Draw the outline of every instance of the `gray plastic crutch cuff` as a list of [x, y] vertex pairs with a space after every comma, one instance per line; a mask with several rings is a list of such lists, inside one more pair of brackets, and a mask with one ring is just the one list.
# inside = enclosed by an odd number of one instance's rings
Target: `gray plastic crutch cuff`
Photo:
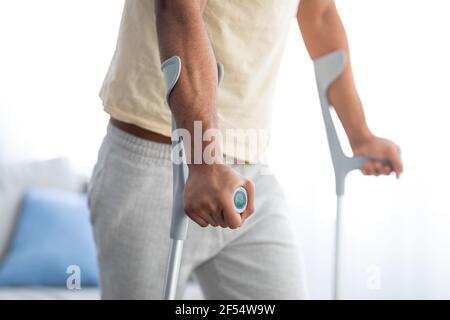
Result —
[[[161, 65], [161, 70], [163, 71], [164, 77], [166, 84], [166, 100], [169, 106], [169, 101], [170, 95], [178, 80], [181, 73], [181, 60], [179, 56], [173, 56], [165, 61]], [[218, 80], [218, 87], [223, 80], [224, 74], [224, 66], [220, 63], [217, 64]]]
[[174, 56], [164, 61], [161, 65], [161, 69], [164, 75], [164, 77], [166, 84], [166, 100], [169, 105], [169, 99], [170, 95], [178, 80], [181, 73], [181, 60], [178, 56]]

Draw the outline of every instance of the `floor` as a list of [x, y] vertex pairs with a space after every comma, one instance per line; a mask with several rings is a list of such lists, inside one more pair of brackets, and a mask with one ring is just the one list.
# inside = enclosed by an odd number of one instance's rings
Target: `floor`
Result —
[[[100, 298], [100, 292], [98, 288], [83, 288], [79, 290], [69, 290], [65, 288], [39, 287], [11, 288], [7, 287], [5, 288], [0, 288], [0, 300], [96, 300]], [[186, 289], [184, 299], [193, 300], [200, 300], [204, 298], [198, 285], [194, 283], [190, 283]]]

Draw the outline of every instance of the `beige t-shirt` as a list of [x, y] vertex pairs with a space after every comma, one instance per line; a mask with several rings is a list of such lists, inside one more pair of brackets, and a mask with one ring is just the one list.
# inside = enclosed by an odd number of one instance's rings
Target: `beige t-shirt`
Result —
[[[204, 15], [204, 19], [217, 61], [224, 65], [224, 78], [219, 90], [217, 101], [218, 125], [224, 140], [224, 153], [228, 156], [254, 163], [263, 157], [267, 147], [271, 118], [271, 108], [275, 83], [290, 24], [296, 14], [299, 0], [208, 0]], [[160, 66], [160, 58], [155, 23], [154, 0], [126, 0], [116, 50], [102, 87], [100, 93], [105, 111], [115, 118], [167, 136], [171, 136], [171, 112], [165, 100], [165, 85]]]

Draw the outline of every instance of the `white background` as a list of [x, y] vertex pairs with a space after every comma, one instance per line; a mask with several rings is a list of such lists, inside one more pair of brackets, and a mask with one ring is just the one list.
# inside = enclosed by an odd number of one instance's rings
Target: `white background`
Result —
[[[450, 237], [449, 170], [450, 104], [448, 100], [450, 66], [449, 21], [450, 2], [443, 0], [396, 0], [360, 1], [338, 0], [338, 6], [349, 36], [356, 79], [371, 129], [377, 134], [394, 140], [401, 146], [406, 174], [398, 181], [393, 178], [368, 178], [354, 172], [348, 179], [345, 211], [344, 276], [344, 298], [450, 298]], [[68, 156], [79, 171], [89, 173], [96, 157], [97, 149], [105, 131], [106, 118], [97, 94], [114, 50], [123, 1], [99, 0], [58, 1], [0, 0], [0, 162], [7, 163], [61, 156]], [[334, 180], [313, 75], [312, 65], [306, 53], [294, 21], [280, 73], [274, 111], [270, 160], [286, 191], [302, 244], [309, 290], [312, 298], [330, 298], [330, 284], [333, 216], [335, 211]]]

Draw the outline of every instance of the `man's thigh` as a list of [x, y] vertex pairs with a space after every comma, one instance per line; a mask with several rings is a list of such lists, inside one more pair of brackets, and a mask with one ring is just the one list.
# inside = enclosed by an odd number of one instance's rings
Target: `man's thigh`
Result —
[[286, 210], [288, 210], [282, 190], [274, 177], [246, 172], [254, 179], [256, 188], [255, 213], [240, 230], [223, 230], [225, 242], [224, 247], [215, 257], [204, 263], [196, 269], [196, 273], [206, 297], [212, 299], [306, 299], [306, 294], [300, 250], [294, 232], [292, 223]]
[[[110, 125], [107, 134], [101, 147], [90, 185], [88, 196], [100, 270], [102, 297], [108, 299], [161, 299], [169, 244], [169, 229], [171, 213], [172, 185], [172, 168], [170, 160], [170, 147], [136, 138]], [[183, 277], [179, 283], [183, 283]]]

